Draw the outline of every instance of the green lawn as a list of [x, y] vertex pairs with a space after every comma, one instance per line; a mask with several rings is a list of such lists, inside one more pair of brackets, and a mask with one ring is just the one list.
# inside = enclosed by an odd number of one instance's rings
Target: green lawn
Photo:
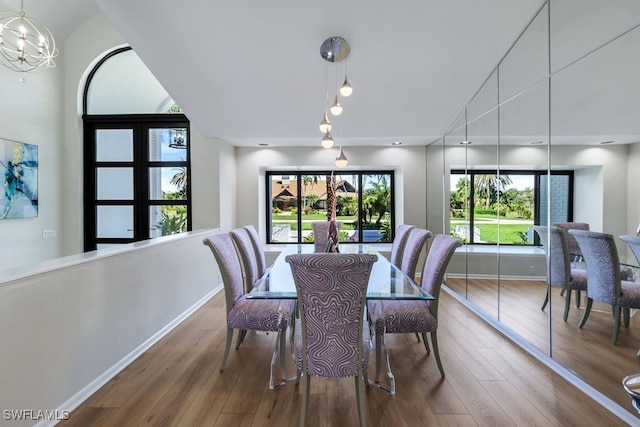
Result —
[[[527, 242], [520, 236], [519, 232], [524, 233], [526, 239], [526, 234], [532, 224], [507, 224], [501, 223], [499, 230], [500, 231], [499, 240], [500, 243], [507, 243], [524, 244]], [[476, 225], [480, 230], [481, 241], [485, 242], [498, 243], [498, 224], [488, 224], [476, 223]]]

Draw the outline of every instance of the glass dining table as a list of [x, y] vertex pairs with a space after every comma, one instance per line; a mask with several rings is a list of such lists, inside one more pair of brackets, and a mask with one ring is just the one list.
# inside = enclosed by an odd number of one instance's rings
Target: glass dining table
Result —
[[[434, 297], [423, 291], [412, 279], [407, 276], [398, 268], [389, 262], [386, 257], [369, 245], [363, 244], [342, 244], [339, 249], [341, 253], [367, 253], [377, 255], [378, 259], [373, 265], [367, 290], [367, 300], [433, 300]], [[287, 255], [299, 253], [315, 253], [314, 244], [287, 244], [267, 272], [254, 286], [251, 292], [247, 294], [247, 298], [256, 299], [262, 298], [281, 299], [296, 299], [297, 295], [294, 281], [290, 266], [285, 260]]]
[[[344, 244], [339, 247], [340, 253], [367, 253], [376, 255], [378, 259], [373, 265], [369, 280], [366, 297], [367, 301], [378, 300], [434, 300], [433, 296], [427, 293], [418, 285], [372, 246], [364, 244]], [[245, 297], [249, 299], [298, 299], [294, 280], [290, 265], [285, 261], [286, 255], [301, 253], [307, 254], [316, 252], [313, 244], [290, 244], [285, 246], [272, 265], [264, 275], [257, 281], [252, 290]], [[387, 355], [386, 360], [386, 369], [390, 384], [388, 388], [370, 380], [368, 383], [395, 395], [395, 381]], [[270, 382], [270, 388], [276, 388], [296, 378], [285, 379], [284, 368], [281, 361], [283, 381], [278, 384], [274, 384], [272, 371]], [[284, 358], [284, 349], [279, 349], [280, 357]]]

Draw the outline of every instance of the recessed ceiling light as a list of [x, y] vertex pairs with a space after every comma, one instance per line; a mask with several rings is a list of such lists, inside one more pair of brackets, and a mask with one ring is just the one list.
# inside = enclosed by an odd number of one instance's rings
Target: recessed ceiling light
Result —
[[614, 143], [614, 141], [604, 141], [599, 143], [601, 144], [599, 145], [603, 145], [610, 144]]
[[459, 143], [463, 145], [468, 145], [472, 143], [471, 141], [464, 140]]
[[266, 143], [259, 143], [258, 145], [262, 147], [267, 147], [270, 145]]
[[402, 145], [402, 142], [400, 141], [396, 141], [392, 142], [393, 147], [394, 146], [397, 146]]

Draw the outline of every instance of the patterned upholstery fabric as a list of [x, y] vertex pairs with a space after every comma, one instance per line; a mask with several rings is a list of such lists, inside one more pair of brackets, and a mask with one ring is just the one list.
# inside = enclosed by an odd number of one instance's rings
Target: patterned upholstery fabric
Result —
[[438, 325], [437, 316], [438, 299], [440, 289], [448, 263], [455, 250], [461, 243], [456, 239], [447, 235], [438, 234], [434, 237], [423, 269], [421, 286], [424, 291], [435, 297], [434, 301], [379, 301], [369, 303], [369, 312], [375, 327], [376, 334], [393, 333], [427, 333], [435, 331]]
[[250, 236], [247, 230], [243, 228], [239, 228], [230, 231], [229, 233], [236, 247], [242, 263], [242, 268], [244, 275], [245, 291], [248, 292], [252, 289], [255, 283], [260, 277], [258, 270], [258, 263], [254, 247]]
[[560, 228], [564, 234], [568, 247], [569, 253], [574, 255], [581, 256], [582, 254], [581, 249], [579, 245], [575, 239], [568, 231], [572, 229], [589, 231], [590, 228], [588, 223], [576, 222], [562, 222], [554, 224], [554, 226]]
[[617, 305], [619, 297], [621, 294], [621, 285], [619, 261], [614, 239], [612, 235], [604, 233], [576, 230], [570, 230], [569, 233], [573, 235], [579, 244], [586, 262], [588, 298], [593, 300], [598, 301], [611, 305]]
[[411, 278], [414, 278], [420, 254], [426, 242], [432, 235], [431, 231], [419, 228], [413, 228], [410, 232], [403, 250], [402, 256], [401, 267], [402, 272]]
[[[326, 252], [328, 240], [330, 221], [313, 221], [311, 224], [313, 229], [314, 239], [315, 252]], [[336, 221], [338, 236], [340, 231], [340, 222]]]
[[[576, 239], [581, 248], [582, 254], [586, 262], [587, 280], [587, 293], [588, 299], [584, 314], [578, 327], [583, 328], [591, 309], [592, 301], [599, 301], [613, 306], [614, 320], [614, 325], [611, 343], [616, 344], [620, 321], [620, 309], [640, 308], [640, 283], [626, 281], [621, 279], [620, 265], [614, 237], [610, 234], [580, 230], [568, 230]], [[625, 310], [625, 323], [628, 327], [628, 310]]]
[[289, 320], [294, 307], [294, 301], [258, 299], [246, 299], [244, 294], [240, 261], [232, 240], [228, 234], [217, 234], [203, 240], [205, 244], [210, 247], [218, 263], [224, 284], [227, 307], [227, 323], [229, 328], [245, 330], [283, 331], [287, 329]]
[[[298, 294], [298, 302], [301, 319], [301, 331], [297, 335], [298, 341], [293, 347], [298, 349], [296, 360], [299, 369], [306, 374], [330, 378], [338, 378], [359, 375], [369, 352], [364, 350], [363, 336], [369, 334], [364, 317], [366, 291], [373, 263], [378, 259], [374, 254], [351, 254], [323, 253], [321, 254], [295, 254], [286, 256], [286, 261], [290, 263]], [[304, 366], [306, 360], [306, 373]]]
[[[538, 235], [546, 254], [547, 265], [548, 269], [547, 276], [547, 281], [549, 285], [561, 288], [568, 291], [565, 297], [565, 304], [563, 320], [567, 320], [570, 307], [571, 293], [572, 289], [578, 291], [576, 302], [576, 306], [579, 306], [580, 296], [579, 291], [587, 291], [587, 277], [584, 262], [579, 263], [583, 269], [573, 268], [574, 263], [571, 263], [571, 257], [566, 239], [566, 232], [557, 227], [535, 226], [533, 228]], [[549, 301], [549, 293], [545, 291], [545, 298], [541, 309], [544, 311]]]
[[[570, 255], [564, 232], [560, 229], [556, 227], [534, 226], [533, 228], [538, 235], [550, 263], [550, 270], [548, 276], [549, 284], [552, 286], [582, 291], [587, 289], [586, 272], [584, 269], [571, 269]], [[548, 237], [548, 231], [550, 234], [550, 240]]]
[[256, 255], [258, 275], [260, 277], [265, 274], [267, 270], [267, 266], [266, 261], [265, 254], [260, 237], [257, 231], [253, 225], [247, 225], [242, 228], [247, 230], [251, 239]]
[[398, 227], [392, 245], [390, 257], [390, 262], [397, 267], [400, 268], [402, 267], [402, 256], [405, 245], [407, 240], [409, 236], [409, 232], [415, 227], [407, 224], [403, 224]]

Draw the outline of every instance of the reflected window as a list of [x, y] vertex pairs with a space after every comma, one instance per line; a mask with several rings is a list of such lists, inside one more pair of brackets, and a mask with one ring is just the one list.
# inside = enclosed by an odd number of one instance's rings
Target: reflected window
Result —
[[[533, 225], [572, 221], [573, 171], [552, 171], [549, 179], [546, 171], [502, 171], [488, 170], [476, 171], [452, 170], [450, 181], [450, 234], [469, 244], [533, 245], [538, 243], [532, 229]], [[551, 206], [546, 205], [547, 193], [550, 194]], [[549, 212], [552, 218], [548, 222]]]
[[[268, 209], [267, 222], [267, 243], [313, 243], [314, 239], [311, 222], [316, 221], [327, 221], [331, 212], [331, 190], [329, 186], [332, 176], [332, 172], [297, 172], [267, 172], [265, 177]], [[356, 243], [391, 242], [395, 228], [393, 210], [393, 171], [363, 172], [359, 171], [346, 174], [334, 174], [335, 213], [336, 219], [340, 224], [340, 243]]]

